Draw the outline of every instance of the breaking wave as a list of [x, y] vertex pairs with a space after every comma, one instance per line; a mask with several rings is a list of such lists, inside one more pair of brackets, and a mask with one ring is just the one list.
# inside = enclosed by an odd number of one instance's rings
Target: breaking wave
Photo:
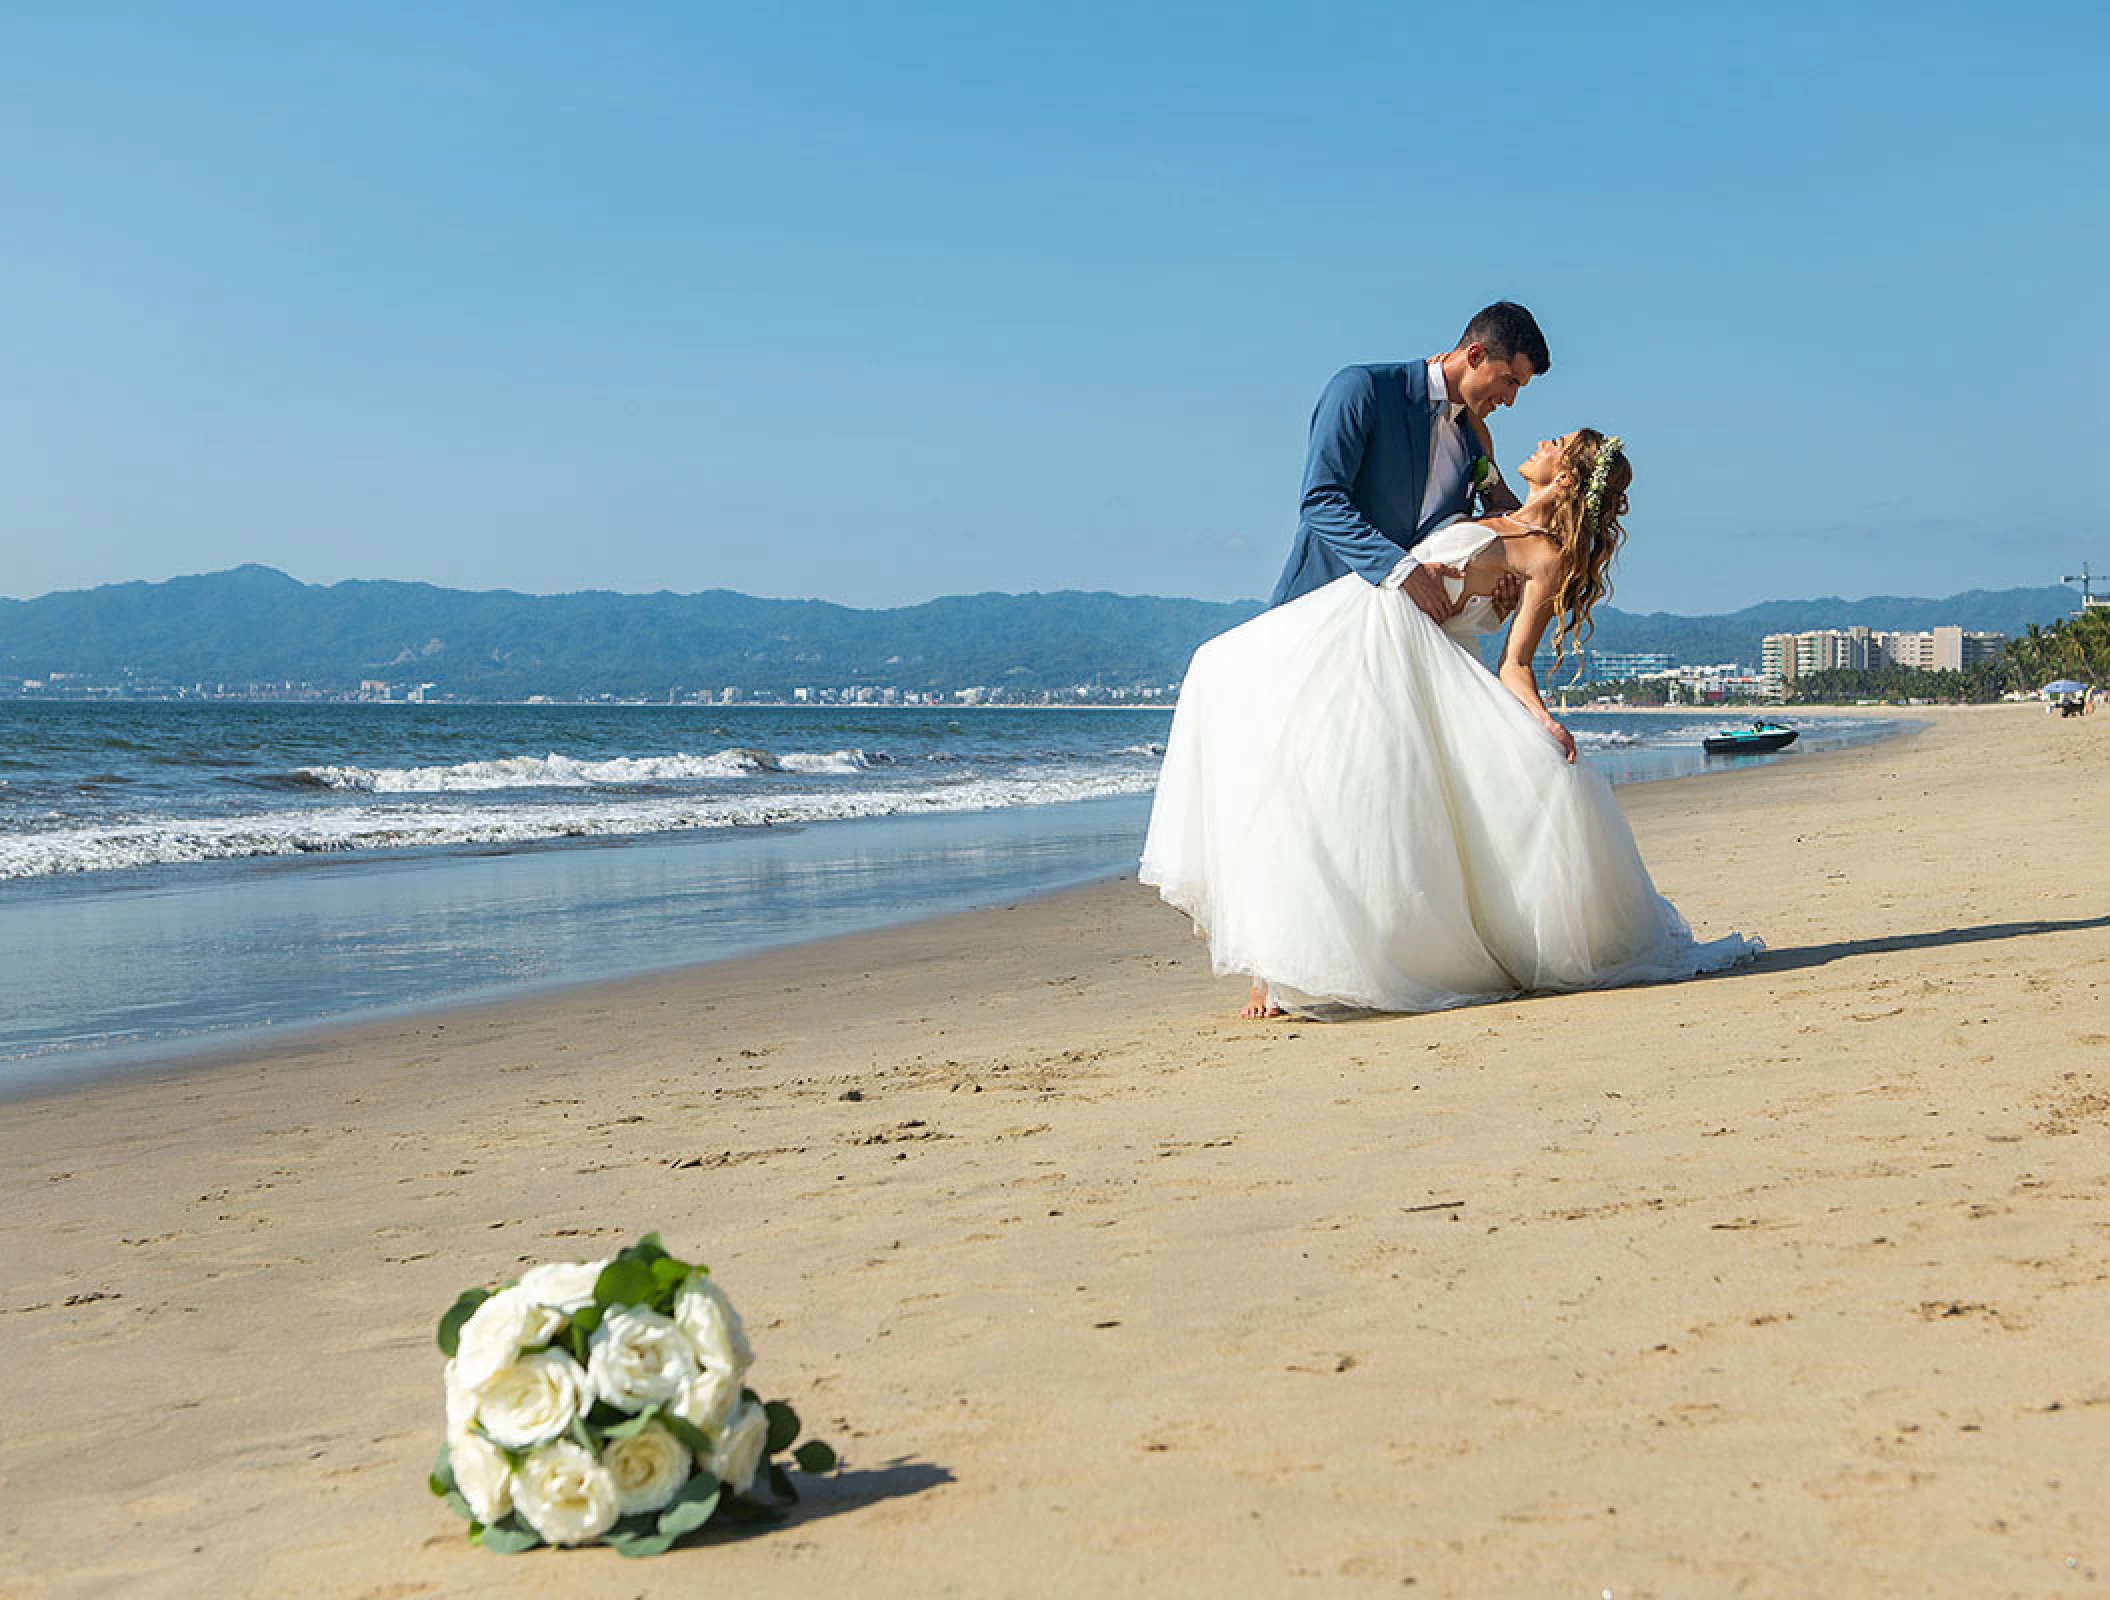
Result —
[[[442, 802], [360, 803], [234, 816], [178, 818], [57, 828], [0, 836], [0, 880], [246, 858], [418, 848], [483, 847], [699, 830], [792, 825], [859, 818], [989, 810], [1150, 792], [1155, 769], [1082, 768], [911, 788], [853, 787], [768, 794], [649, 795], [453, 805]], [[309, 769], [322, 786], [375, 794], [532, 787], [527, 784], [474, 781], [474, 769], [515, 769], [500, 761], [378, 775], [355, 769]], [[834, 756], [801, 758], [841, 765], [792, 768], [784, 757], [778, 771], [858, 772], [856, 751]], [[622, 779], [568, 780], [550, 777], [542, 787], [607, 789]], [[654, 761], [570, 764], [602, 769], [662, 765]], [[432, 782], [435, 772], [455, 775], [449, 785]], [[545, 762], [533, 762], [531, 769], [559, 771]]]
[[335, 791], [380, 794], [483, 792], [516, 789], [635, 789], [761, 774], [850, 775], [888, 762], [856, 748], [825, 753], [793, 752], [779, 756], [766, 750], [741, 747], [700, 756], [687, 754], [581, 760], [555, 753], [540, 757], [509, 757], [448, 765], [377, 769], [352, 766], [299, 767], [291, 776], [299, 784]]

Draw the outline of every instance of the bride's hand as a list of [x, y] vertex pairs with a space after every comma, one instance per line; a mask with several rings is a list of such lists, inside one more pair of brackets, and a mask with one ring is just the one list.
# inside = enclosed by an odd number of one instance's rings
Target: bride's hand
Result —
[[1563, 749], [1567, 761], [1572, 764], [1577, 760], [1577, 748], [1572, 734], [1557, 720], [1548, 714], [1541, 718], [1542, 725]]

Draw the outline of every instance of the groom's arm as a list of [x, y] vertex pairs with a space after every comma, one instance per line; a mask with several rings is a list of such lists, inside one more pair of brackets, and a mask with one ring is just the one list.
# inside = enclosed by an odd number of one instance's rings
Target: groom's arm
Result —
[[1350, 568], [1376, 586], [1401, 564], [1402, 548], [1370, 524], [1353, 502], [1351, 489], [1361, 470], [1375, 423], [1376, 399], [1374, 380], [1367, 369], [1350, 367], [1336, 374], [1321, 396], [1313, 416], [1301, 506], [1302, 522]]

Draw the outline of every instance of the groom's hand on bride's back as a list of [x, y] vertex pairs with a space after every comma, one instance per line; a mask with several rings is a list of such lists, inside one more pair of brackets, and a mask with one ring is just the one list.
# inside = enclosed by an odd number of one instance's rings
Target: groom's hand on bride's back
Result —
[[1400, 582], [1401, 591], [1420, 609], [1441, 627], [1462, 607], [1462, 597], [1454, 603], [1445, 585], [1444, 578], [1461, 576], [1458, 569], [1445, 565], [1424, 564], [1414, 567]]
[[1522, 580], [1515, 572], [1504, 572], [1498, 580], [1491, 597], [1497, 616], [1505, 620], [1514, 612], [1520, 600], [1522, 589]]

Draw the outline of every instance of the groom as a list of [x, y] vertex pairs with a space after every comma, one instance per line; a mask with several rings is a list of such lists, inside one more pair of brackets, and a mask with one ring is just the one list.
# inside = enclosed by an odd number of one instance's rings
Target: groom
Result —
[[1334, 375], [1313, 414], [1300, 521], [1290, 555], [1269, 605], [1279, 606], [1353, 571], [1374, 584], [1398, 588], [1440, 625], [1456, 610], [1443, 585], [1444, 568], [1421, 566], [1409, 553], [1416, 543], [1447, 521], [1471, 514], [1476, 494], [1486, 515], [1517, 509], [1519, 502], [1495, 469], [1486, 418], [1551, 365], [1545, 339], [1528, 309], [1502, 300], [1475, 314], [1450, 352], [1424, 361], [1349, 367]]

